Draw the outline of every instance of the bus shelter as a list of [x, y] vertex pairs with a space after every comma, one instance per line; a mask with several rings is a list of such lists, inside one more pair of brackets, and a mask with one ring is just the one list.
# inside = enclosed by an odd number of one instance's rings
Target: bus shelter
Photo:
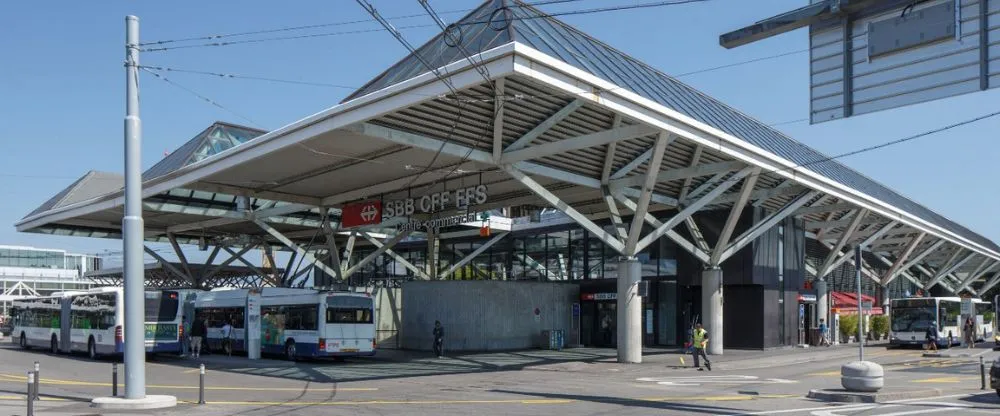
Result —
[[[249, 247], [288, 250], [315, 265], [332, 282], [343, 281], [399, 243], [416, 238], [437, 241], [441, 227], [489, 222], [481, 213], [504, 207], [532, 206], [556, 209], [620, 254], [617, 277], [619, 361], [641, 362], [638, 252], [661, 237], [670, 239], [701, 262], [702, 316], [711, 338], [709, 353], [723, 353], [723, 275], [720, 265], [787, 220], [797, 221], [830, 251], [822, 263], [808, 266], [817, 278], [820, 311], [829, 310], [822, 278], [842, 264], [854, 262], [851, 248], [860, 244], [889, 270], [881, 274], [862, 264], [865, 277], [883, 286], [901, 277], [925, 287], [942, 286], [954, 292], [984, 293], [999, 281], [1000, 248], [990, 240], [930, 210], [751, 117], [520, 1], [489, 0], [337, 105], [270, 132], [249, 132], [220, 151], [196, 151], [199, 145], [184, 146], [144, 175], [147, 240], [228, 247], [236, 258]], [[122, 214], [122, 191], [40, 209], [16, 224], [19, 231], [118, 238]], [[700, 229], [691, 216], [705, 211], [718, 212], [724, 220], [720, 229]], [[356, 239], [379, 247], [365, 258], [347, 262]], [[439, 279], [450, 271], [409, 266], [420, 279]], [[236, 126], [216, 125], [204, 134], [235, 135]], [[765, 213], [748, 224], [740, 220], [751, 207]], [[491, 230], [489, 241], [504, 238], [504, 230]], [[611, 227], [598, 226], [597, 220], [610, 220]]]

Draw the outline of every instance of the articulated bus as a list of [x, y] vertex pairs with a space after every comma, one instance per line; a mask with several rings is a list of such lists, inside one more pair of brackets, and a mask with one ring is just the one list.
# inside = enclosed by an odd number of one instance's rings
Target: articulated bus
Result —
[[[124, 344], [124, 308], [123, 289], [118, 286], [84, 291], [61, 292], [45, 297], [26, 298], [14, 301], [12, 311], [13, 323], [12, 340], [25, 349], [35, 347], [47, 348], [52, 352], [86, 352], [91, 358], [122, 353]], [[145, 348], [148, 353], [168, 352], [180, 354], [184, 336], [181, 322], [182, 312], [180, 301], [194, 290], [156, 290], [145, 292]]]
[[[932, 327], [932, 322], [937, 322], [937, 344], [949, 347], [961, 342], [962, 334], [961, 297], [929, 297], [920, 298], [892, 299], [890, 305], [891, 324], [890, 333], [890, 345], [922, 345], [926, 343], [926, 331]], [[976, 341], [994, 339], [994, 316], [992, 304], [980, 299], [972, 299], [975, 309]]]
[[[307, 357], [321, 357], [370, 356], [375, 354], [375, 332], [374, 301], [370, 294], [365, 293], [320, 291], [311, 289], [263, 288], [260, 295], [261, 319], [261, 353], [281, 354], [290, 360]], [[233, 328], [229, 342], [233, 351], [247, 352], [247, 289], [209, 291], [199, 294], [195, 302], [195, 319], [205, 319], [208, 323], [207, 345], [212, 350], [220, 349], [223, 344], [222, 326], [228, 322]]]

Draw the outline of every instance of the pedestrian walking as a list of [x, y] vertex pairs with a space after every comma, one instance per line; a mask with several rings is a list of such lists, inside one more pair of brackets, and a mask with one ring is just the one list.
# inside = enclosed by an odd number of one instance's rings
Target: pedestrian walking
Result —
[[222, 335], [223, 339], [222, 342], [222, 346], [224, 351], [227, 355], [231, 356], [232, 350], [232, 332], [233, 328], [228, 319], [224, 324], [222, 328]]
[[824, 319], [821, 318], [819, 321], [820, 343], [821, 346], [825, 345], [827, 348], [831, 345], [828, 337], [828, 333], [829, 329], [826, 324]]
[[192, 325], [191, 334], [191, 349], [193, 358], [199, 358], [202, 347], [202, 340], [207, 334], [207, 322], [203, 319], [195, 319]]
[[937, 346], [937, 325], [936, 321], [932, 321], [930, 326], [927, 330], [925, 335], [927, 346], [928, 351], [938, 351]]
[[694, 367], [701, 371], [702, 371], [699, 359], [704, 359], [706, 368], [711, 372], [711, 363], [705, 351], [709, 337], [706, 330], [703, 327], [701, 323], [697, 323], [693, 333], [693, 351]]
[[191, 324], [186, 315], [183, 315], [181, 324], [182, 332], [182, 336], [180, 340], [182, 349], [181, 353], [181, 357], [186, 357], [190, 352], [190, 338]]
[[443, 358], [443, 341], [444, 331], [443, 327], [439, 321], [435, 321], [435, 325], [433, 330], [433, 334], [434, 340], [433, 347], [435, 355], [439, 358]]
[[975, 348], [976, 331], [975, 327], [975, 323], [972, 317], [968, 317], [963, 327], [963, 335], [965, 338], [967, 348]]

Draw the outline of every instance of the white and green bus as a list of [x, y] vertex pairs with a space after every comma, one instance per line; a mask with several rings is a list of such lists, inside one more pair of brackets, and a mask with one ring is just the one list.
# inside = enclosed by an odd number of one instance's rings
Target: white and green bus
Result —
[[[962, 342], [962, 297], [925, 297], [918, 298], [893, 299], [890, 303], [890, 345], [926, 345], [926, 334], [929, 328], [935, 331], [938, 345], [948, 347]], [[971, 299], [975, 309], [976, 341], [993, 340], [995, 315], [992, 303], [979, 299]], [[933, 321], [937, 323], [936, 328], [932, 328]]]
[[[123, 290], [118, 286], [85, 291], [63, 292], [46, 297], [28, 298], [14, 301], [12, 311], [13, 322], [12, 339], [24, 348], [38, 347], [47, 348], [52, 352], [85, 352], [92, 358], [102, 355], [123, 354], [124, 342], [124, 307]], [[183, 312], [182, 301], [193, 290], [179, 289], [175, 290], [153, 290], [145, 292], [145, 348], [148, 353], [181, 353], [184, 339], [182, 320]]]

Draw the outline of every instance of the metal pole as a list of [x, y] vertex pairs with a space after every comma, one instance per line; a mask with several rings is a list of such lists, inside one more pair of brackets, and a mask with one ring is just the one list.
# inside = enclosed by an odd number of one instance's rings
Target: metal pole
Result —
[[205, 404], [204, 394], [205, 380], [205, 368], [204, 364], [200, 364], [199, 371], [199, 399], [198, 404], [202, 405]]
[[864, 314], [863, 310], [861, 278], [862, 256], [862, 249], [860, 244], [855, 249], [855, 264], [856, 274], [857, 296], [858, 313], [859, 317], [858, 322], [858, 334], [859, 356], [859, 361], [864, 361], [864, 347], [863, 332]]
[[980, 363], [981, 383], [981, 390], [986, 390], [986, 372], [984, 359], [981, 355], [979, 358]]
[[33, 396], [34, 381], [35, 377], [33, 372], [29, 371], [27, 374], [27, 409], [26, 416], [33, 416], [34, 414], [33, 401], [34, 403]]
[[125, 399], [141, 399], [145, 397], [144, 299], [144, 288], [143, 245], [144, 226], [142, 217], [141, 170], [141, 124], [139, 114], [138, 80], [139, 60], [139, 22], [137, 16], [126, 16], [126, 114], [124, 126], [125, 206], [123, 221], [124, 279], [124, 329]]
[[34, 382], [34, 391], [33, 400], [39, 400], [40, 384], [40, 365], [38, 361], [34, 361], [34, 375], [35, 373]]
[[117, 363], [113, 363], [113, 367], [112, 368], [113, 372], [112, 377], [112, 397], [118, 397], [118, 367]]

